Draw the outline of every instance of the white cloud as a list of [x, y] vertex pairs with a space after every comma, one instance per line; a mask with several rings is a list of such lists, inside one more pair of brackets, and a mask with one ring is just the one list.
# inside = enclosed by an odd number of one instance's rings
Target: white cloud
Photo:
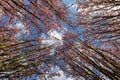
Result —
[[47, 36], [43, 34], [42, 38], [43, 36], [44, 38], [42, 41], [43, 44], [51, 45], [54, 44], [55, 46], [56, 47], [60, 45], [62, 45], [63, 40], [62, 39], [63, 36], [62, 33], [60, 33], [54, 30], [52, 30], [48, 31], [48, 33], [49, 37], [44, 37]]
[[50, 36], [59, 40], [62, 40], [62, 34], [57, 32], [58, 31], [52, 30], [51, 29], [48, 33]]
[[55, 30], [51, 30], [46, 33], [50, 36], [46, 36], [44, 32], [42, 36], [41, 35], [42, 40], [42, 44], [45, 44], [49, 46], [49, 45], [53, 45], [53, 48], [51, 50], [50, 56], [51, 55], [55, 54], [56, 47], [57, 47], [63, 44], [63, 40], [62, 39], [63, 35], [62, 32], [58, 32]]
[[13, 27], [17, 29], [20, 29], [20, 32], [19, 32], [14, 36], [17, 37], [19, 38], [22, 34], [27, 34], [25, 33], [29, 34], [29, 32], [30, 31], [26, 30], [25, 26], [22, 22], [18, 21], [14, 26], [13, 24], [8, 27], [12, 28], [13, 28]]
[[16, 25], [16, 28], [24, 29], [25, 27], [23, 23], [22, 22], [18, 22]]
[[[51, 69], [51, 71], [55, 71], [56, 72], [60, 74], [60, 76], [55, 76], [51, 78], [46, 79], [48, 80], [76, 80], [74, 78], [70, 77], [66, 77], [65, 73], [61, 70], [60, 71], [59, 67], [55, 67]], [[54, 69], [55, 69], [56, 70], [54, 70]]]

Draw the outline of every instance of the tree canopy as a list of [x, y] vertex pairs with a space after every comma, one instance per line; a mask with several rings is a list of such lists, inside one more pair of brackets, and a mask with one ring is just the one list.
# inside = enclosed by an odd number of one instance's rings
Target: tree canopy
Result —
[[76, 80], [83, 78], [86, 80], [88, 79], [97, 80], [109, 79], [112, 80], [119, 80], [120, 76], [120, 1], [118, 0], [61, 0], [0, 0], [0, 78], [2, 79], [6, 78], [11, 79], [19, 79], [25, 77], [32, 76], [30, 75], [35, 74], [39, 76], [40, 80], [45, 80], [50, 77], [59, 76], [61, 75], [56, 72], [52, 73], [50, 71], [52, 67], [57, 66], [66, 74], [72, 75]]

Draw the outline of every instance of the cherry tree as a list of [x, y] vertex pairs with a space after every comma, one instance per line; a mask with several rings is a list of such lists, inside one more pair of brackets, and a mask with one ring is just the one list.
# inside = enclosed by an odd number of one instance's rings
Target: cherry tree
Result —
[[[70, 0], [0, 0], [0, 31], [1, 29], [0, 36], [1, 36], [0, 43], [0, 68], [0, 77], [16, 78], [29, 76], [33, 74], [37, 74], [44, 80], [46, 79], [46, 75], [52, 77], [60, 74], [53, 73], [49, 73], [50, 69], [55, 66], [58, 66], [64, 73], [69, 74], [78, 79], [84, 78], [85, 79], [105, 79], [116, 80], [120, 78], [120, 68], [119, 64], [120, 58], [120, 30], [119, 26], [120, 18], [120, 11], [119, 13], [120, 6], [120, 2], [117, 0], [73, 0], [73, 2]], [[3, 73], [8, 71], [11, 73]], [[7, 28], [8, 33], [5, 32]], [[68, 3], [64, 2], [68, 1]]]

